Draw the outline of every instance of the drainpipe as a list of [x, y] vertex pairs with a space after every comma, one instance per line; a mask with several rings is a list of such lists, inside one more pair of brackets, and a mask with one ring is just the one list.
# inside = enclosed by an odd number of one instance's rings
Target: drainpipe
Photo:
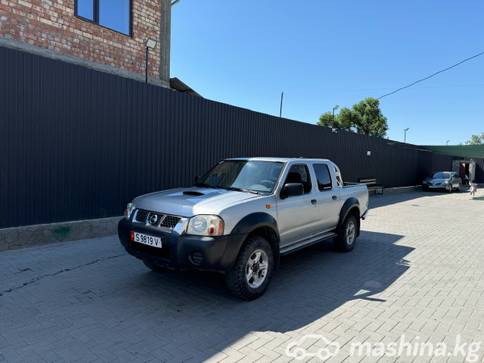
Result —
[[170, 59], [171, 37], [171, 0], [161, 0], [160, 23], [160, 36], [159, 40], [160, 60], [160, 64], [159, 73], [161, 82], [164, 86], [169, 87], [170, 83]]

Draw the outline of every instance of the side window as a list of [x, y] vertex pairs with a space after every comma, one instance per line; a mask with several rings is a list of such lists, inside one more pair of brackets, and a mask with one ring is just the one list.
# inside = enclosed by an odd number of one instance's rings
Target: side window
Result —
[[336, 177], [338, 186], [341, 187], [343, 186], [343, 182], [340, 176], [338, 174]]
[[339, 187], [343, 187], [343, 182], [340, 175], [340, 172], [335, 166], [334, 171], [336, 176], [337, 186]]
[[332, 189], [332, 184], [331, 177], [329, 171], [329, 170], [326, 164], [314, 164], [313, 167], [317, 178], [318, 188], [321, 191], [328, 190]]
[[311, 181], [308, 169], [306, 165], [302, 164], [292, 165], [284, 183], [302, 183], [304, 187], [304, 193], [306, 194], [311, 191]]

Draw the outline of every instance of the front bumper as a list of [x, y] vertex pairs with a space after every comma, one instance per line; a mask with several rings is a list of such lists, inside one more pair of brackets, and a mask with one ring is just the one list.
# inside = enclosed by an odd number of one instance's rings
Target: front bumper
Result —
[[440, 185], [427, 185], [427, 188], [430, 189], [446, 189], [448, 188], [448, 184], [442, 184]]
[[[129, 220], [125, 218], [118, 223], [118, 234], [120, 241], [128, 253], [140, 259], [154, 262], [164, 267], [179, 270], [193, 269], [215, 271], [224, 271], [231, 267], [235, 261], [241, 246], [246, 236], [244, 235], [227, 235], [216, 237], [209, 237], [185, 235], [181, 235], [173, 231], [167, 231], [137, 223], [133, 223]], [[132, 241], [130, 237], [131, 231], [142, 233], [161, 238], [162, 242], [162, 248], [155, 248]]]

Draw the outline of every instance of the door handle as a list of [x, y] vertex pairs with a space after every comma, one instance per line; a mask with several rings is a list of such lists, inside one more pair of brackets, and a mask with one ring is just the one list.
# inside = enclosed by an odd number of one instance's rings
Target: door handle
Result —
[[335, 195], [333, 195], [332, 198], [332, 200], [337, 200], [337, 196]]
[[311, 202], [311, 204], [316, 205], [317, 204], [317, 200], [316, 199], [312, 199]]

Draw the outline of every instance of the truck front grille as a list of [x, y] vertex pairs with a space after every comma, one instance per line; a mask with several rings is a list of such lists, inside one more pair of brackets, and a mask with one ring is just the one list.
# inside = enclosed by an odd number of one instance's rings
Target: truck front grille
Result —
[[167, 215], [156, 212], [149, 211], [142, 209], [137, 209], [133, 218], [133, 222], [140, 223], [151, 226], [156, 227], [163, 227], [167, 228], [172, 229], [177, 225], [181, 218], [176, 216], [171, 215]]
[[134, 221], [141, 223], [146, 223], [149, 212], [150, 211], [148, 211], [141, 209], [137, 209], [136, 212], [134, 219]]
[[163, 220], [162, 219], [161, 226], [169, 228], [174, 228], [180, 220], [180, 218], [178, 217], [172, 216], [167, 214]]

